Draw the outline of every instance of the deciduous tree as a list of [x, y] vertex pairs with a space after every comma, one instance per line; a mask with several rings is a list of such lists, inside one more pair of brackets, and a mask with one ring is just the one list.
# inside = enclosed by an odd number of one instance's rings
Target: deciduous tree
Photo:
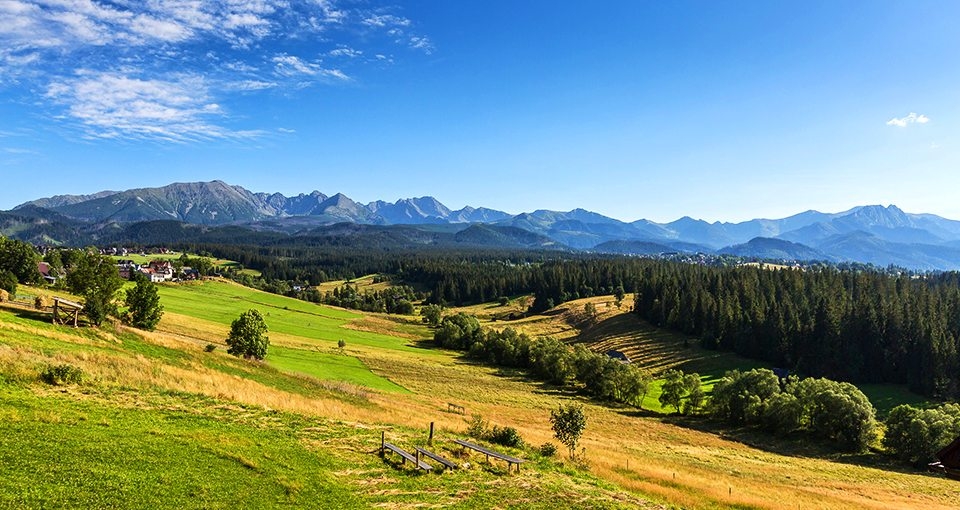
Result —
[[240, 357], [261, 360], [265, 358], [269, 344], [268, 328], [260, 312], [254, 308], [242, 314], [232, 322], [230, 332], [226, 342], [228, 346], [228, 353]]

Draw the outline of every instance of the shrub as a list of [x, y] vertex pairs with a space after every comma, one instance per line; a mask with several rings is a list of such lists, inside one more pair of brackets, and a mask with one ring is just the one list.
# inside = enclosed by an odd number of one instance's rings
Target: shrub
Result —
[[205, 347], [205, 352], [212, 352], [216, 349], [216, 345], [211, 343], [208, 343]]
[[78, 384], [82, 382], [83, 374], [82, 370], [78, 367], [68, 364], [48, 365], [40, 374], [41, 380], [51, 385], [61, 386], [71, 384]]
[[557, 446], [552, 443], [548, 442], [541, 445], [539, 449], [540, 455], [544, 457], [552, 457], [556, 455], [557, 451]]
[[488, 437], [488, 440], [494, 443], [510, 447], [522, 448], [524, 444], [524, 441], [517, 430], [512, 427], [502, 427], [494, 426]]
[[5, 270], [0, 270], [0, 289], [7, 291], [11, 295], [15, 295], [17, 290], [18, 282], [17, 276], [13, 272]]
[[472, 417], [468, 425], [467, 434], [473, 438], [482, 439], [487, 436], [489, 424], [481, 415], [475, 413]]

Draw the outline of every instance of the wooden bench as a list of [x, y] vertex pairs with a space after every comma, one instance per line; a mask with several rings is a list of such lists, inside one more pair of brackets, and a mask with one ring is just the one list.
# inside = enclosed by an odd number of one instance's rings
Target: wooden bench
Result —
[[435, 461], [441, 464], [445, 467], [451, 469], [457, 469], [459, 466], [456, 464], [446, 459], [445, 459], [434, 453], [419, 447], [414, 447], [418, 454], [423, 455], [430, 458]]
[[520, 465], [526, 461], [521, 459], [520, 459], [493, 451], [473, 443], [463, 440], [458, 439], [453, 442], [464, 448], [469, 448], [484, 454], [487, 458], [487, 462], [489, 462], [489, 458], [492, 457], [505, 461], [508, 465], [508, 473], [514, 463], [517, 467], [519, 473]]
[[425, 463], [419, 460], [419, 455], [415, 456], [391, 443], [385, 442], [384, 439], [384, 435], [382, 432], [380, 455], [384, 456], [387, 451], [391, 451], [401, 456], [404, 464], [408, 460], [412, 462], [416, 467], [425, 471], [430, 471], [433, 469], [431, 465]]
[[457, 404], [452, 403], [448, 403], [448, 412], [453, 412], [462, 415], [466, 414], [465, 413], [465, 409], [464, 407]]

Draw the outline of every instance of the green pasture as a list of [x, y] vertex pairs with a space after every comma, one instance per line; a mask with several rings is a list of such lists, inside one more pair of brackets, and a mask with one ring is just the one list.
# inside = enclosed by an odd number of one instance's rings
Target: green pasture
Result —
[[167, 260], [172, 261], [181, 257], [183, 253], [176, 252], [163, 254], [145, 254], [129, 253], [128, 255], [120, 256], [121, 255], [110, 256], [115, 260], [131, 260], [136, 264], [142, 265], [149, 264], [149, 262], [156, 260]]
[[288, 334], [334, 346], [342, 339], [349, 345], [358, 345], [424, 354], [432, 352], [411, 346], [407, 340], [376, 333], [355, 330], [344, 327], [350, 321], [362, 318], [361, 314], [315, 304], [295, 299], [263, 292], [219, 281], [206, 281], [202, 283], [161, 285], [159, 289], [162, 305], [168, 311], [229, 326], [242, 312], [257, 308], [262, 314], [271, 332]]
[[[138, 408], [114, 407], [64, 396], [40, 397], [27, 390], [0, 386], [0, 415], [4, 430], [0, 437], [0, 462], [4, 467], [4, 476], [0, 477], [0, 508], [258, 508], [282, 506], [327, 507], [363, 507], [362, 500], [332, 472], [351, 467], [351, 463], [321, 450], [308, 450], [285, 426], [263, 427], [235, 412], [218, 411], [213, 400], [182, 395], [163, 406], [144, 405]], [[192, 411], [184, 403], [202, 412]]]
[[308, 375], [319, 380], [332, 381], [341, 381], [374, 389], [390, 392], [408, 392], [406, 389], [390, 381], [371, 372], [359, 359], [345, 354], [320, 352], [302, 349], [285, 348], [273, 346], [269, 350], [267, 360], [270, 365], [280, 370]]

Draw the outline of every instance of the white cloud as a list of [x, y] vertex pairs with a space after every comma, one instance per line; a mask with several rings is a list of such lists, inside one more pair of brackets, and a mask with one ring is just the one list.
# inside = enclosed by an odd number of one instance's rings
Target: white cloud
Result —
[[410, 47], [417, 49], [422, 50], [425, 54], [430, 55], [435, 49], [431, 41], [426, 37], [414, 36], [409, 39]]
[[362, 56], [363, 52], [349, 47], [340, 47], [335, 49], [328, 52], [328, 55], [336, 57], [345, 57], [354, 58]]
[[[58, 118], [80, 127], [85, 136], [96, 138], [150, 138], [179, 141], [239, 136], [228, 128], [230, 111], [231, 96], [279, 88], [295, 89], [318, 84], [351, 81], [354, 68], [381, 60], [392, 62], [390, 46], [410, 47], [430, 54], [434, 46], [427, 36], [412, 34], [413, 21], [396, 13], [388, 14], [369, 3], [344, 3], [340, 0], [0, 0], [0, 94], [13, 87], [38, 98]], [[334, 67], [319, 58], [339, 59]]]
[[330, 69], [322, 67], [319, 61], [315, 62], [309, 62], [302, 60], [296, 56], [283, 54], [273, 57], [272, 61], [275, 65], [275, 73], [280, 76], [287, 77], [308, 76], [334, 78], [338, 80], [346, 81], [350, 79], [348, 76], [338, 69]]
[[183, 75], [171, 80], [147, 79], [120, 73], [81, 72], [76, 78], [52, 83], [47, 90], [47, 97], [66, 106], [70, 117], [80, 122], [90, 138], [147, 138], [181, 142], [203, 139], [215, 139], [243, 137], [248, 135], [220, 127], [211, 122], [211, 118], [223, 115], [221, 107], [210, 100], [208, 84], [203, 77], [192, 75]]
[[385, 15], [369, 15], [362, 20], [363, 24], [374, 27], [406, 27], [411, 25], [411, 21], [406, 18], [387, 14]]
[[258, 80], [244, 80], [228, 84], [227, 87], [232, 90], [243, 91], [256, 91], [269, 89], [278, 87], [280, 85], [275, 82], [262, 81]]
[[926, 115], [910, 112], [907, 116], [899, 118], [893, 118], [886, 122], [886, 125], [899, 127], [903, 128], [910, 124], [927, 124], [930, 120]]

